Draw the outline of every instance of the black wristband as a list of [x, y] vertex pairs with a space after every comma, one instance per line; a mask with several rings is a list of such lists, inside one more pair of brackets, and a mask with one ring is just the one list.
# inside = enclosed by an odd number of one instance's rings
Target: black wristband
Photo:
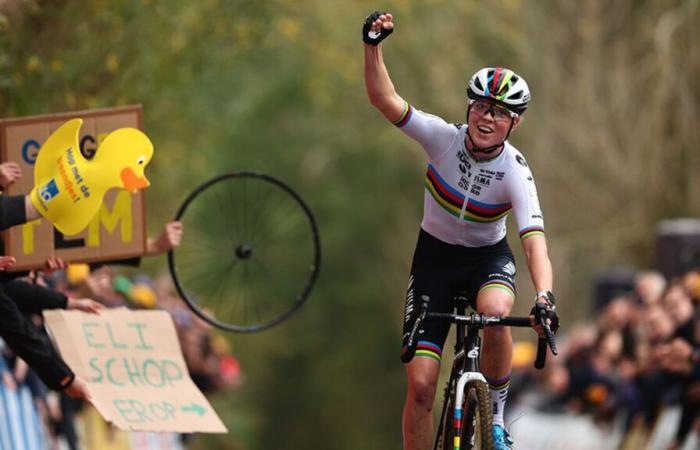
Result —
[[381, 12], [375, 11], [367, 17], [365, 23], [364, 23], [362, 32], [363, 42], [369, 45], [376, 46], [393, 32], [393, 28], [387, 29], [382, 28], [376, 32], [371, 30], [371, 26], [373, 22], [377, 20], [381, 15], [387, 12]]

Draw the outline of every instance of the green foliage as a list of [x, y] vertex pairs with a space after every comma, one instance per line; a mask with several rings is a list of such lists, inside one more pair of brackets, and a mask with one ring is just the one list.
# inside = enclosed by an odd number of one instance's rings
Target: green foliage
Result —
[[[82, 2], [35, 1], [6, 3], [0, 22], [0, 115], [8, 117], [140, 103], [144, 106], [146, 130], [156, 144], [155, 160], [149, 167], [149, 224], [153, 233], [194, 186], [223, 171], [254, 170], [281, 177], [300, 192], [317, 215], [323, 246], [322, 276], [307, 305], [289, 321], [260, 335], [230, 337], [247, 377], [243, 387], [214, 401], [232, 434], [197, 437], [192, 448], [399, 449], [404, 380], [398, 359], [403, 291], [421, 212], [424, 159], [420, 150], [369, 106], [363, 86], [360, 23], [376, 6], [369, 2], [275, 0], [263, 2], [232, 0], [169, 1], [101, 0]], [[527, 156], [536, 177], [545, 214], [562, 313], [569, 317], [585, 313], [592, 274], [611, 263], [649, 266], [654, 226], [659, 219], [700, 213], [698, 106], [700, 102], [699, 2], [691, 0], [580, 2], [497, 0], [485, 7], [479, 2], [436, 0], [413, 2], [393, 0], [385, 7], [396, 14], [397, 31], [385, 44], [385, 58], [398, 91], [414, 105], [455, 122], [463, 121], [466, 81], [482, 65], [507, 65], [527, 77], [534, 101], [513, 141]], [[518, 253], [523, 299], [531, 292], [523, 261]], [[516, 307], [526, 311], [529, 301], [522, 300]], [[162, 269], [162, 260], [149, 267]]]

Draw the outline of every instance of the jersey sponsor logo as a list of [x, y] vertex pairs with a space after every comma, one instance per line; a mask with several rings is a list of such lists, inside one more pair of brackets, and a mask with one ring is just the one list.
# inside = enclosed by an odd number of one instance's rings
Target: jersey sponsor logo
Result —
[[470, 193], [476, 196], [480, 195], [482, 186], [475, 184], [474, 184], [471, 189]]
[[456, 129], [460, 130], [464, 125], [465, 124], [457, 123], [453, 123], [453, 124], [456, 128]]
[[509, 275], [514, 275], [516, 270], [515, 265], [512, 261], [510, 261], [502, 268], [503, 272]]
[[414, 297], [413, 284], [414, 278], [412, 274], [409, 278], [409, 283], [408, 283], [406, 299], [405, 312], [405, 316], [404, 318], [406, 324], [410, 321], [412, 314], [414, 310]]
[[516, 155], [515, 157], [517, 162], [523, 166], [526, 167], [528, 167], [528, 165], [525, 159], [520, 155]]
[[486, 186], [490, 186], [490, 177], [486, 176], [478, 175], [474, 177], [474, 182], [481, 185]]
[[460, 179], [459, 184], [458, 182], [459, 187], [463, 188], [465, 191], [469, 189], [470, 185], [470, 181], [466, 178], [463, 175]]
[[462, 149], [458, 151], [457, 156], [460, 162], [466, 166], [467, 170], [471, 170], [471, 163], [467, 155], [463, 149]]
[[497, 171], [495, 176], [496, 180], [500, 181], [504, 178], [505, 174], [505, 172], [501, 171]]

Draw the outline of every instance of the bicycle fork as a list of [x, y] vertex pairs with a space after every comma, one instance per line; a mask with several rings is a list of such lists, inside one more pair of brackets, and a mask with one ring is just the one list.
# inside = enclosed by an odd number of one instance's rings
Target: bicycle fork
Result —
[[478, 330], [469, 328], [465, 339], [463, 331], [458, 330], [458, 342], [460, 342], [460, 337], [463, 337], [464, 345], [460, 351], [463, 355], [457, 355], [457, 357], [464, 357], [464, 362], [463, 367], [457, 373], [458, 379], [455, 393], [454, 410], [454, 421], [453, 425], [454, 429], [454, 443], [453, 441], [454, 450], [459, 450], [461, 443], [462, 420], [465, 406], [465, 388], [468, 383], [475, 381], [479, 381], [486, 383], [485, 377], [480, 372], [479, 358], [481, 346], [481, 341]]

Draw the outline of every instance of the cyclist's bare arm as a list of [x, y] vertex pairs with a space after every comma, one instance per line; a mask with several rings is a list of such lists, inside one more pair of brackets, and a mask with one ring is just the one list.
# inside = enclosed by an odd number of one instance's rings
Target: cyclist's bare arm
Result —
[[[528, 269], [537, 292], [548, 291], [552, 291], [553, 281], [553, 272], [551, 262], [549, 258], [546, 243], [545, 235], [533, 235], [522, 240], [522, 244], [525, 252]], [[533, 326], [540, 337], [544, 339], [545, 333], [542, 326], [539, 325], [533, 317]], [[538, 297], [535, 303], [548, 303], [544, 298]], [[548, 326], [553, 322], [547, 319]]]
[[[383, 60], [382, 51], [382, 44], [375, 46], [364, 43], [364, 53], [365, 67], [364, 72], [366, 88], [370, 102], [390, 121], [394, 122], [400, 119], [404, 112], [405, 102], [397, 93], [391, 80]], [[388, 29], [393, 29], [393, 16], [389, 13], [381, 15], [372, 25], [372, 29], [376, 31], [381, 28]]]
[[522, 243], [528, 267], [536, 292], [552, 290], [553, 276], [552, 266], [549, 258], [546, 243], [545, 235], [534, 235], [523, 239]]

